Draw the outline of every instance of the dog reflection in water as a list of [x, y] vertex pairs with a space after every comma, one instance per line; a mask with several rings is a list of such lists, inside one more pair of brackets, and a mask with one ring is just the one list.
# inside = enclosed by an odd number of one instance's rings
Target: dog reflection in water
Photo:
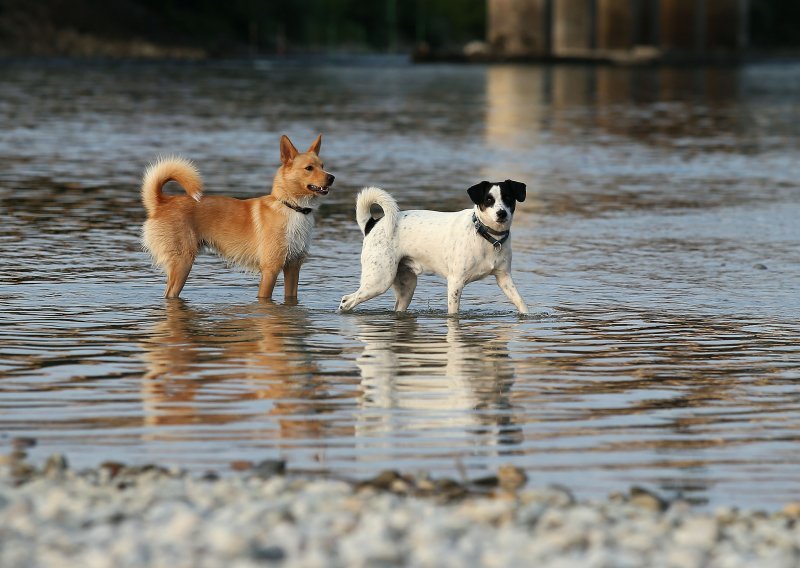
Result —
[[423, 329], [414, 318], [375, 321], [365, 317], [357, 317], [358, 339], [364, 343], [363, 351], [356, 360], [362, 379], [361, 413], [356, 428], [359, 435], [372, 437], [419, 430], [425, 439], [435, 435], [438, 428], [442, 437], [462, 436], [473, 440], [475, 445], [490, 446], [519, 444], [522, 430], [513, 422], [510, 394], [514, 372], [508, 349], [508, 326], [493, 330], [483, 326], [473, 332], [452, 318], [446, 321], [446, 333], [434, 340], [437, 330]]
[[[219, 309], [204, 311], [195, 309], [178, 300], [166, 302], [164, 319], [155, 325], [151, 337], [141, 343], [146, 371], [142, 394], [146, 425], [161, 426], [192, 424], [213, 424], [260, 420], [259, 413], [271, 416], [265, 422], [277, 421], [278, 435], [272, 433], [273, 427], [268, 423], [259, 428], [249, 428], [253, 437], [266, 439], [317, 438], [332, 435], [350, 435], [353, 430], [340, 427], [334, 432], [333, 421], [325, 420], [325, 408], [330, 396], [327, 382], [320, 377], [319, 369], [308, 349], [307, 339], [314, 331], [303, 309], [262, 303], [254, 305], [231, 307], [221, 314]], [[248, 403], [255, 400], [264, 400], [264, 405]]]

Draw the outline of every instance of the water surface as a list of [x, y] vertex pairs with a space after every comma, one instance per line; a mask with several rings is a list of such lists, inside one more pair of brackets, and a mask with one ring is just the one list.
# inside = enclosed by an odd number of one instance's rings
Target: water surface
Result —
[[[675, 70], [560, 67], [411, 66], [400, 63], [321, 65], [302, 63], [135, 64], [0, 63], [0, 436], [35, 436], [34, 461], [59, 451], [80, 467], [110, 459], [175, 464], [197, 470], [226, 470], [233, 459], [285, 458], [291, 470], [362, 478], [386, 468], [479, 477], [508, 462], [526, 469], [533, 484], [561, 483], [590, 498], [638, 484], [712, 505], [777, 507], [800, 491], [800, 222], [800, 65]], [[139, 179], [146, 164], [160, 153], [179, 153], [197, 161], [209, 192], [250, 198], [268, 190], [278, 162], [278, 139], [285, 132], [302, 148], [323, 132], [322, 158], [338, 180], [318, 213], [312, 257], [302, 271], [299, 305], [270, 304], [256, 302], [257, 280], [206, 254], [197, 263], [179, 302], [161, 299], [164, 282], [140, 247]], [[510, 178], [529, 184], [513, 226], [514, 277], [533, 314], [520, 318], [491, 280], [467, 286], [458, 320], [446, 316], [445, 282], [422, 277], [408, 315], [393, 315], [390, 293], [346, 315], [334, 313], [340, 297], [358, 287], [360, 235], [353, 219], [354, 194], [364, 185], [380, 185], [394, 194], [403, 208], [455, 210], [471, 206], [464, 190], [480, 180]]]

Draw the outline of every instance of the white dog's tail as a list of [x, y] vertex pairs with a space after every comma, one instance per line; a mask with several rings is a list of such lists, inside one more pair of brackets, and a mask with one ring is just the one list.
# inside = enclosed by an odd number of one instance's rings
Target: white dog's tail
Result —
[[[399, 210], [396, 202], [392, 196], [382, 189], [375, 187], [366, 187], [358, 194], [356, 208], [356, 218], [357, 222], [365, 236], [371, 231], [375, 223], [379, 221], [392, 227], [391, 231], [393, 231], [397, 221]], [[374, 217], [372, 211], [374, 205], [379, 206], [383, 212], [383, 217]]]

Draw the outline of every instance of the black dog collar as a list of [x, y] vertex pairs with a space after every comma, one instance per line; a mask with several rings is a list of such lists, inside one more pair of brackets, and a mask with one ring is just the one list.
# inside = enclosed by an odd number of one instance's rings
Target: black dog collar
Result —
[[282, 204], [302, 214], [307, 215], [313, 211], [313, 209], [309, 207], [300, 207], [294, 204], [291, 204], [285, 201], [280, 200]]
[[[473, 213], [472, 221], [478, 234], [492, 244], [495, 250], [499, 253], [502, 248], [502, 244], [510, 237], [510, 231], [498, 232], [492, 230], [479, 221], [475, 213]], [[496, 239], [492, 236], [493, 234], [498, 236], [501, 238]]]

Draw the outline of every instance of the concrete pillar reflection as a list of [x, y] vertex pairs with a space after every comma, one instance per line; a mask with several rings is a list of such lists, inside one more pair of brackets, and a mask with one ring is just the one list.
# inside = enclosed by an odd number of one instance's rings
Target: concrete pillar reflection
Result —
[[[487, 146], [513, 148], [525, 144], [534, 145], [541, 129], [543, 117], [546, 70], [541, 67], [535, 67], [503, 65], [488, 67], [486, 79], [487, 105], [486, 134]], [[524, 133], [525, 140], [519, 140], [520, 133]]]

